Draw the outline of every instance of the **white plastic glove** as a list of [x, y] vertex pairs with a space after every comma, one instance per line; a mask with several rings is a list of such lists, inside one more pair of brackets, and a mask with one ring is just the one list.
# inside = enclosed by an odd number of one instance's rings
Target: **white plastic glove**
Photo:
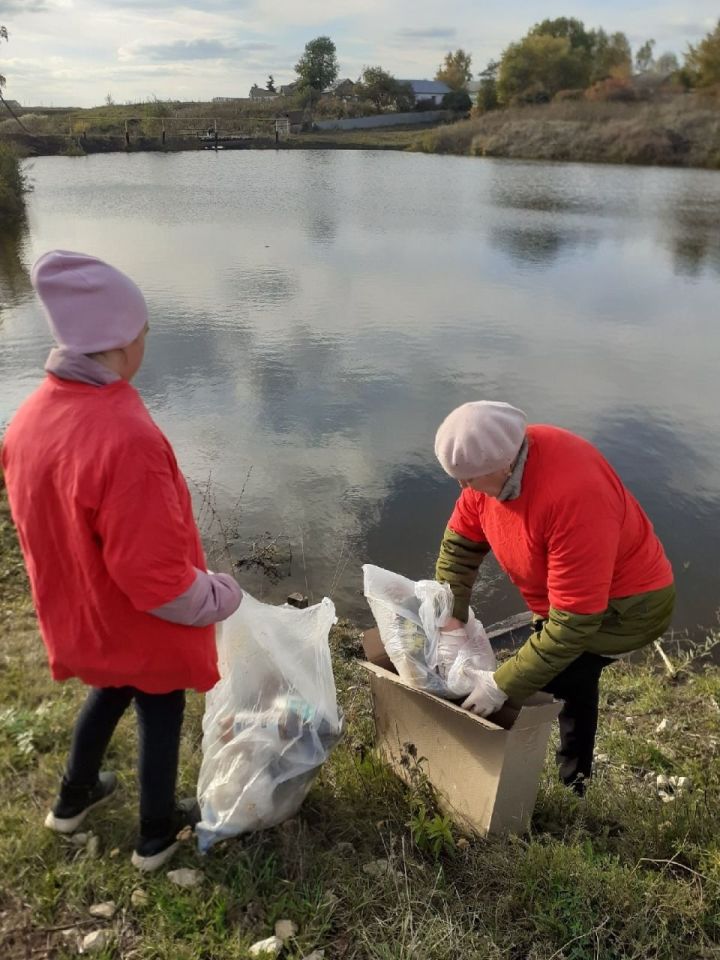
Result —
[[500, 709], [507, 699], [507, 695], [497, 686], [492, 671], [477, 671], [475, 675], [475, 685], [473, 690], [461, 706], [481, 717], [487, 717]]

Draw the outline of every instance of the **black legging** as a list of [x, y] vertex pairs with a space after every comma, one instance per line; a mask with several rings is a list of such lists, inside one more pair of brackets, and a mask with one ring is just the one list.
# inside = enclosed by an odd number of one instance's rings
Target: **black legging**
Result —
[[560, 747], [556, 755], [561, 780], [569, 786], [581, 778], [589, 778], [592, 773], [592, 764], [598, 718], [599, 692], [599, 681], [602, 670], [614, 659], [590, 653], [583, 653], [549, 683], [544, 687], [544, 691], [553, 694], [555, 698], [564, 701], [559, 717], [560, 737]]
[[174, 812], [180, 736], [184, 713], [185, 690], [178, 690], [164, 694], [149, 694], [128, 686], [91, 689], [76, 721], [67, 768], [62, 787], [63, 796], [70, 799], [75, 791], [83, 791], [96, 784], [103, 756], [119, 720], [134, 698], [138, 725], [139, 752], [138, 767], [140, 790], [141, 833], [154, 833], [172, 818]]

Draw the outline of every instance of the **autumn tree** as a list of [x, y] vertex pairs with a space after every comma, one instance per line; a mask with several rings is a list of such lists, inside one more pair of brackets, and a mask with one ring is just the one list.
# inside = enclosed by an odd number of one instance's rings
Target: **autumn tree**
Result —
[[459, 47], [455, 52], [449, 51], [446, 55], [443, 62], [437, 70], [435, 79], [446, 84], [453, 91], [465, 91], [472, 78], [472, 56]]
[[717, 25], [697, 46], [690, 46], [686, 55], [686, 70], [693, 84], [702, 87], [720, 84], [720, 20]]
[[513, 102], [546, 102], [561, 89], [585, 88], [588, 84], [590, 70], [588, 56], [580, 48], [573, 48], [569, 37], [559, 37], [531, 32], [523, 40], [508, 47], [503, 54], [500, 65], [497, 84], [498, 100], [503, 105]]
[[654, 68], [654, 60], [653, 51], [656, 44], [655, 39], [647, 40], [638, 50], [635, 57], [635, 62], [638, 72], [645, 73], [652, 71]]
[[411, 109], [414, 104], [414, 95], [410, 84], [399, 81], [391, 74], [378, 65], [364, 68], [355, 91], [358, 96], [371, 101], [379, 113], [391, 109], [402, 111]]
[[586, 30], [585, 25], [579, 20], [575, 18], [560, 17], [553, 19], [546, 19], [534, 26], [530, 32], [529, 36], [548, 36], [560, 39], [567, 39], [572, 50], [583, 52], [587, 57], [591, 55], [594, 43], [593, 33]]
[[477, 108], [484, 113], [495, 109], [499, 106], [497, 84], [500, 61], [490, 60], [485, 69], [479, 73], [480, 87], [477, 97]]
[[632, 71], [633, 58], [630, 43], [625, 33], [621, 32], [616, 32], [609, 35], [604, 29], [600, 28], [592, 32], [593, 42], [591, 52], [592, 62], [590, 80], [594, 82], [600, 81], [612, 76], [616, 77], [620, 75], [629, 76]]
[[303, 54], [295, 67], [296, 72], [299, 76], [301, 87], [320, 93], [334, 83], [338, 75], [338, 64], [335, 44], [328, 36], [320, 36], [306, 44]]

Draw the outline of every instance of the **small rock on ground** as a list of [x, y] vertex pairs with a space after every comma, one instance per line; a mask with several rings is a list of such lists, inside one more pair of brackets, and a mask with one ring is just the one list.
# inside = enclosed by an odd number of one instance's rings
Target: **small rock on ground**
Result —
[[97, 859], [100, 852], [100, 844], [99, 837], [91, 833], [88, 835], [86, 847], [86, 853], [88, 858], [93, 859]]
[[257, 942], [249, 948], [250, 955], [254, 957], [260, 957], [264, 956], [277, 957], [283, 947], [283, 942], [278, 936], [274, 936], [261, 941]]
[[665, 804], [674, 801], [676, 797], [689, 790], [691, 786], [691, 782], [689, 778], [684, 776], [674, 776], [658, 775], [656, 781], [656, 787], [658, 796]]
[[174, 883], [179, 886], [188, 888], [196, 886], [202, 881], [202, 874], [200, 871], [188, 868], [182, 868], [168, 872], [167, 877]]
[[135, 888], [131, 894], [131, 905], [136, 908], [146, 907], [149, 901], [148, 895], [142, 888]]
[[102, 929], [94, 931], [84, 936], [80, 950], [81, 953], [88, 953], [99, 952], [103, 950], [109, 945], [112, 935], [110, 931]]
[[116, 902], [110, 901], [90, 905], [89, 911], [90, 915], [96, 918], [111, 920], [114, 916], [117, 910]]
[[285, 942], [294, 937], [297, 933], [299, 929], [298, 925], [292, 920], [283, 919], [276, 922], [275, 927], [275, 936]]

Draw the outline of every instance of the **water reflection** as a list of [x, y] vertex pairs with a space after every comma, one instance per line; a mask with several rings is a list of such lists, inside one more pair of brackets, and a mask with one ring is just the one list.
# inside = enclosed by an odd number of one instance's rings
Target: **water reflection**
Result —
[[[294, 558], [290, 580], [275, 586], [243, 572], [249, 590], [280, 600], [292, 589], [334, 593], [341, 614], [364, 615], [359, 564], [370, 560], [418, 577], [431, 576], [438, 543], [458, 490], [433, 461], [433, 436], [448, 410], [467, 399], [494, 397], [515, 402], [535, 421], [556, 423], [595, 440], [649, 511], [684, 582], [677, 626], [714, 623], [720, 590], [714, 518], [720, 506], [720, 443], [716, 421], [720, 390], [716, 371], [720, 178], [697, 172], [510, 163], [398, 154], [241, 151], [224, 155], [123, 156], [35, 161], [30, 209], [32, 233], [12, 259], [14, 279], [0, 332], [0, 421], [8, 416], [39, 377], [48, 335], [23, 273], [36, 255], [52, 245], [92, 251], [128, 271], [147, 294], [152, 318], [147, 358], [137, 382], [154, 415], [174, 444], [185, 473], [201, 482], [212, 474], [218, 508], [231, 508], [241, 494], [242, 538], [268, 532], [291, 539]], [[486, 620], [515, 613], [520, 599], [492, 561], [483, 566], [475, 597]], [[693, 271], [677, 271], [684, 244], [690, 244]]]
[[672, 252], [676, 274], [680, 276], [695, 278], [701, 275], [706, 266], [712, 268], [716, 273], [720, 273], [720, 231], [718, 227], [720, 220], [720, 203], [711, 199], [700, 202], [698, 196], [685, 193], [677, 197], [673, 197], [666, 209], [664, 218], [668, 233], [667, 242]]
[[576, 231], [567, 228], [562, 230], [548, 226], [541, 227], [507, 226], [495, 229], [492, 234], [492, 240], [495, 246], [507, 253], [514, 260], [536, 266], [542, 266], [554, 263], [566, 249], [575, 253], [579, 245], [590, 246], [597, 242], [597, 237], [591, 233]]
[[339, 207], [338, 196], [340, 171], [338, 165], [333, 162], [331, 155], [322, 153], [316, 157], [310, 152], [303, 154], [300, 160], [306, 187], [298, 194], [302, 210], [302, 218], [306, 235], [313, 242], [320, 245], [329, 245], [336, 239], [338, 228], [337, 212]]
[[27, 227], [23, 225], [17, 228], [9, 230], [5, 227], [0, 233], [0, 321], [11, 306], [32, 295], [29, 273], [22, 259], [22, 248], [27, 235]]

